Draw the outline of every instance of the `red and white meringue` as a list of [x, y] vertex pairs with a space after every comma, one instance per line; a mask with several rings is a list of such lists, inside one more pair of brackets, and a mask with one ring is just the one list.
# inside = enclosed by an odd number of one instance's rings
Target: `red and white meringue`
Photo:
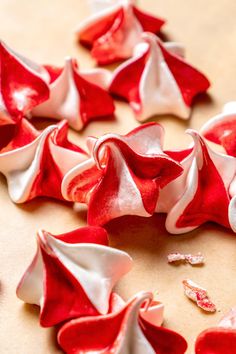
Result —
[[191, 105], [194, 97], [198, 94], [204, 92], [209, 88], [210, 84], [207, 78], [201, 73], [186, 62], [182, 56], [182, 49], [178, 44], [174, 43], [165, 44], [157, 37], [150, 33], [142, 33], [142, 42], [136, 46], [133, 58], [120, 65], [113, 73], [113, 79], [109, 89], [111, 93], [128, 101], [133, 109], [138, 121], [143, 121], [152, 116], [160, 114], [173, 114], [184, 119], [189, 118]]
[[234, 354], [236, 349], [236, 307], [227, 314], [223, 318], [217, 327], [208, 329], [202, 332], [198, 337], [195, 344], [195, 354]]
[[45, 66], [50, 77], [50, 95], [49, 99], [34, 108], [31, 112], [31, 116], [36, 116], [59, 119], [66, 119], [71, 127], [77, 130], [80, 130], [91, 120], [97, 119], [113, 115], [115, 109], [113, 100], [107, 91], [111, 78], [111, 74], [108, 70], [102, 69], [92, 69], [88, 71], [80, 72], [76, 61], [67, 57], [64, 68], [60, 68], [51, 66]]
[[191, 130], [187, 130], [194, 140], [194, 144], [193, 148], [185, 151], [176, 152], [169, 155], [180, 161], [184, 171], [182, 175], [170, 183], [161, 191], [159, 201], [157, 205], [157, 212], [167, 212], [166, 227], [167, 231], [174, 234], [184, 233], [193, 230], [204, 223], [210, 221], [218, 223], [226, 227], [230, 227], [228, 215], [228, 209], [230, 200], [229, 189], [236, 172], [236, 159], [230, 156], [213, 151], [206, 143], [204, 139], [195, 131]]
[[40, 325], [47, 327], [69, 319], [81, 316], [96, 316], [100, 314], [105, 314], [108, 312], [111, 293], [113, 288], [117, 281], [131, 269], [132, 261], [130, 257], [124, 252], [108, 247], [108, 240], [106, 231], [98, 227], [84, 227], [61, 235], [55, 236], [45, 231], [40, 230], [37, 235], [37, 241], [38, 245], [36, 254], [31, 264], [24, 275], [17, 289], [17, 296], [26, 303], [35, 304], [40, 306]]
[[205, 123], [201, 129], [201, 134], [207, 139], [215, 143], [223, 146], [227, 153], [232, 156], [236, 157], [236, 102], [229, 102], [223, 107], [223, 112], [217, 115]]
[[62, 183], [62, 194], [66, 200], [82, 203], [88, 204], [88, 223], [91, 225], [101, 225], [112, 219], [125, 215], [136, 215], [146, 217], [151, 216], [155, 209], [159, 194], [159, 190], [176, 177], [182, 172], [182, 167], [162, 151], [163, 129], [158, 123], [149, 123], [135, 129], [128, 134], [123, 136], [116, 134], [107, 134], [98, 139], [94, 138], [88, 138], [88, 143], [91, 153], [91, 158], [79, 164], [69, 171], [65, 176]]
[[49, 88], [47, 82], [49, 78], [47, 71], [41, 66], [18, 54], [12, 50], [4, 43], [0, 41], [0, 124], [13, 124], [23, 117], [27, 112], [37, 105], [48, 99], [49, 95]]
[[[224, 148], [228, 155], [232, 156], [236, 159], [236, 102], [229, 102], [223, 107], [223, 112], [217, 115], [205, 123], [201, 130], [202, 135], [208, 140], [220, 145]], [[236, 175], [234, 178], [230, 186], [229, 193], [232, 198], [230, 202], [229, 209], [229, 220], [232, 230], [236, 233]]]
[[73, 167], [87, 158], [87, 154], [82, 149], [68, 141], [67, 137], [68, 123], [64, 121], [57, 125], [52, 125], [48, 127], [40, 133], [33, 128], [30, 123], [23, 118], [17, 127], [14, 137], [0, 152], [0, 172], [6, 176], [9, 194], [12, 200], [16, 203], [22, 203], [30, 200], [38, 196], [45, 196], [62, 199], [61, 190], [61, 182], [64, 175]]
[[77, 35], [80, 42], [84, 45], [92, 49], [91, 54], [99, 64], [108, 64], [117, 61], [129, 58], [132, 56], [135, 45], [140, 42], [141, 34], [145, 31], [155, 33], [159, 32], [165, 21], [140, 10], [135, 6], [135, 1], [131, 0], [122, 0], [115, 2], [109, 2], [102, 11], [99, 5], [99, 11], [97, 11], [90, 17], [82, 22], [77, 29]]
[[183, 337], [176, 333], [160, 326], [159, 321], [155, 322], [148, 317], [148, 313], [150, 308], [152, 309], [152, 293], [140, 292], [125, 304], [115, 297], [112, 298], [110, 313], [104, 316], [93, 316], [72, 320], [64, 325], [60, 330], [58, 334], [58, 341], [62, 348], [67, 354], [78, 353], [89, 353], [140, 354], [184, 354], [188, 345]]

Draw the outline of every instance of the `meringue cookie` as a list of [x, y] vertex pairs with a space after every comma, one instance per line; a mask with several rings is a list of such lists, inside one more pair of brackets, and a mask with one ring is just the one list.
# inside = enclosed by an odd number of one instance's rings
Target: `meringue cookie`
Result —
[[45, 196], [63, 199], [61, 193], [61, 182], [64, 175], [73, 167], [87, 158], [87, 154], [81, 149], [68, 141], [67, 136], [68, 125], [65, 120], [58, 125], [54, 125], [47, 127], [44, 131], [40, 133], [33, 129], [25, 119], [22, 119], [17, 133], [7, 146], [0, 151], [0, 172], [4, 174], [8, 183], [8, 189], [10, 197], [15, 203], [22, 203], [32, 199], [38, 196]]
[[67, 57], [64, 69], [46, 66], [51, 79], [50, 82], [50, 95], [49, 99], [36, 107], [31, 112], [31, 116], [36, 116], [59, 119], [66, 119], [69, 123], [70, 126], [76, 130], [80, 130], [91, 120], [113, 115], [115, 109], [112, 98], [110, 96], [105, 90], [108, 86], [110, 81], [110, 73], [104, 69], [92, 69], [83, 73], [78, 71], [77, 62]]
[[222, 113], [217, 115], [208, 121], [204, 124], [200, 131], [203, 136], [210, 141], [214, 142], [214, 143], [222, 145], [228, 154], [232, 156], [236, 157], [236, 102], [228, 102], [224, 107]]
[[230, 227], [228, 215], [228, 209], [230, 200], [229, 189], [231, 183], [235, 175], [236, 169], [236, 161], [233, 157], [218, 153], [211, 150], [202, 137], [196, 132], [192, 130], [187, 130], [194, 140], [194, 145], [193, 149], [185, 150], [182, 154], [184, 157], [181, 164], [184, 169], [183, 174], [164, 188], [160, 193], [159, 205], [157, 205], [156, 212], [167, 212], [166, 227], [167, 231], [174, 234], [184, 233], [193, 230], [205, 222], [210, 221], [218, 223], [226, 227]]
[[[131, 0], [121, 0], [112, 4], [112, 2], [102, 10], [97, 11], [89, 18], [82, 22], [78, 28], [77, 35], [80, 42], [87, 47], [92, 47], [92, 55], [99, 64], [108, 64], [117, 61], [129, 58], [132, 56], [133, 50], [136, 44], [140, 42], [142, 32], [145, 31], [156, 33], [160, 30], [165, 21], [148, 14], [141, 11], [135, 6], [135, 2]], [[99, 6], [100, 10], [103, 6]]]
[[88, 204], [88, 223], [91, 225], [101, 225], [112, 219], [125, 215], [137, 215], [145, 217], [151, 216], [155, 209], [158, 198], [160, 188], [162, 188], [173, 179], [180, 175], [182, 171], [181, 166], [162, 151], [163, 129], [158, 123], [149, 123], [135, 129], [125, 136], [121, 136], [117, 134], [107, 134], [98, 139], [93, 138], [88, 139], [88, 144], [91, 154], [91, 158], [79, 164], [69, 171], [65, 176], [62, 183], [62, 194], [66, 200], [83, 203]]
[[[134, 111], [137, 120], [143, 121], [157, 114], [173, 114], [187, 120], [190, 115], [190, 108], [194, 97], [198, 94], [206, 91], [210, 84], [206, 77], [201, 73], [190, 65], [182, 58], [183, 52], [182, 48], [177, 44], [172, 43], [169, 45], [162, 43], [159, 38], [150, 33], [142, 33], [142, 42], [135, 47], [134, 57], [120, 65], [113, 73], [113, 79], [110, 86], [111, 93], [128, 101]], [[127, 83], [127, 77], [129, 77], [129, 81]]]
[[98, 227], [84, 227], [62, 235], [55, 236], [45, 231], [40, 230], [37, 235], [38, 248], [34, 259], [21, 280], [17, 289], [17, 296], [26, 303], [35, 304], [40, 306], [40, 321], [41, 325], [47, 327], [72, 318], [85, 315], [94, 316], [107, 313], [109, 309], [109, 303], [112, 290], [117, 281], [131, 269], [132, 261], [130, 257], [124, 252], [108, 247], [108, 240], [106, 231]]
[[195, 348], [195, 354], [232, 354], [235, 352], [236, 344], [236, 309], [234, 308], [227, 314], [224, 317], [219, 323], [218, 327], [208, 329], [202, 332], [198, 337], [196, 341]]
[[30, 110], [37, 105], [48, 99], [49, 95], [49, 89], [48, 84], [49, 76], [46, 70], [41, 66], [18, 54], [12, 50], [4, 43], [0, 41], [0, 79], [1, 83], [0, 88], [0, 124], [10, 124], [14, 123], [20, 119]]
[[[228, 102], [224, 107], [222, 112], [211, 119], [205, 123], [201, 129], [201, 134], [208, 140], [220, 145], [224, 148], [228, 155], [232, 156], [236, 158], [236, 102]], [[236, 232], [236, 175], [231, 184], [229, 189], [229, 193], [232, 198], [230, 202], [229, 209], [229, 219], [230, 225], [233, 231]]]
[[58, 341], [60, 345], [67, 354], [77, 353], [96, 353], [133, 354], [163, 354], [168, 353], [183, 354], [186, 350], [187, 344], [183, 337], [176, 333], [151, 322], [144, 318], [140, 309], [143, 304], [147, 312], [152, 300], [152, 293], [141, 292], [136, 295], [126, 304], [117, 308], [117, 300], [113, 299], [114, 305], [111, 303], [111, 310], [109, 314], [105, 316], [93, 316], [73, 320], [64, 325], [59, 331], [58, 336]]

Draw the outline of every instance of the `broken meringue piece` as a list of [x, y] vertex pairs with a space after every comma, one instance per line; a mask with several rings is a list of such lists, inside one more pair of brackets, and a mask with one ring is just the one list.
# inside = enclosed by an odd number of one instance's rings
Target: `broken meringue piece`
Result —
[[38, 231], [37, 238], [37, 252], [31, 264], [25, 273], [17, 288], [17, 296], [26, 303], [40, 305], [40, 324], [45, 327], [52, 326], [69, 319], [81, 316], [96, 316], [100, 314], [105, 314], [108, 312], [111, 293], [114, 286], [119, 279], [131, 269], [132, 261], [128, 254], [108, 246], [108, 238], [105, 230], [98, 227], [84, 227], [61, 235], [55, 236], [43, 230]]
[[168, 262], [169, 263], [177, 262], [179, 261], [183, 261], [181, 260], [185, 261], [186, 259], [184, 254], [176, 253], [171, 253], [167, 256]]
[[23, 117], [28, 112], [37, 105], [48, 99], [49, 95], [49, 88], [48, 84], [49, 78], [47, 71], [41, 66], [18, 54], [11, 49], [4, 43], [0, 40], [0, 83], [1, 81], [0, 90], [0, 124], [13, 124]]
[[62, 193], [65, 199], [75, 202], [84, 203], [88, 204], [88, 223], [91, 225], [102, 225], [106, 223], [110, 220], [125, 215], [137, 215], [145, 217], [152, 216], [158, 200], [159, 190], [172, 180], [181, 174], [182, 168], [179, 164], [162, 152], [163, 129], [159, 124], [153, 123], [144, 125], [140, 126], [124, 136], [116, 134], [107, 134], [99, 138], [88, 138], [87, 142], [91, 154], [91, 158], [79, 164], [69, 171], [65, 176], [62, 183]]
[[87, 158], [87, 154], [79, 147], [69, 142], [67, 137], [68, 123], [64, 121], [57, 125], [51, 125], [41, 132], [37, 131], [23, 118], [19, 124], [16, 132], [12, 140], [4, 147], [0, 151], [0, 172], [5, 175], [8, 185], [8, 189], [10, 197], [15, 203], [23, 203], [32, 199], [38, 196], [45, 196], [59, 199], [63, 199], [61, 192], [61, 182], [64, 175], [73, 167]]
[[229, 189], [236, 173], [236, 158], [213, 151], [207, 144], [205, 140], [194, 130], [186, 130], [192, 136], [194, 143], [193, 147], [180, 153], [180, 159], [176, 152], [175, 157], [181, 164], [184, 170], [182, 175], [170, 183], [160, 191], [160, 195], [159, 204], [156, 209], [157, 212], [167, 212], [166, 225], [167, 231], [173, 234], [185, 233], [195, 229], [207, 221], [216, 222], [228, 228], [230, 227], [229, 220], [228, 211], [230, 200]]
[[[164, 354], [168, 353], [183, 354], [186, 350], [187, 344], [184, 338], [178, 334], [170, 330], [160, 327], [147, 318], [143, 317], [143, 313], [148, 313], [150, 308], [152, 308], [152, 293], [140, 292], [126, 303], [119, 302], [119, 307], [116, 299], [113, 295], [109, 314], [102, 316], [97, 316], [85, 317], [73, 320], [67, 323], [59, 330], [58, 337], [58, 342], [62, 348], [67, 354], [77, 353], [112, 353], [116, 354], [120, 353], [151, 354]], [[144, 305], [145, 312], [141, 309]]]
[[204, 258], [203, 256], [200, 252], [195, 255], [189, 254], [187, 254], [185, 255], [185, 259], [192, 265], [199, 265], [204, 263]]
[[31, 115], [34, 116], [61, 119], [59, 120], [66, 119], [71, 127], [77, 130], [81, 130], [89, 121], [102, 118], [113, 115], [115, 108], [111, 97], [106, 90], [108, 88], [111, 77], [111, 73], [104, 69], [92, 69], [89, 71], [79, 71], [78, 66], [76, 61], [67, 57], [64, 68], [59, 68], [51, 66], [45, 66], [50, 77], [50, 98], [36, 107], [31, 111]]
[[223, 112], [217, 115], [205, 123], [201, 129], [201, 134], [207, 139], [217, 144], [222, 145], [227, 153], [232, 156], [236, 157], [236, 102], [229, 102], [223, 107]]
[[220, 321], [218, 325], [220, 327], [224, 328], [228, 328], [236, 330], [236, 307], [230, 309], [230, 311], [225, 315], [224, 316]]
[[77, 30], [78, 39], [80, 43], [91, 49], [91, 53], [97, 62], [103, 65], [132, 57], [134, 46], [140, 42], [142, 32], [146, 31], [154, 33], [159, 32], [165, 20], [163, 20], [143, 12], [136, 7], [134, 0], [121, 0], [113, 4], [111, 2], [103, 9], [95, 12], [92, 16], [81, 23]]
[[197, 255], [187, 254], [176, 253], [172, 253], [167, 256], [167, 258], [169, 263], [177, 262], [179, 261], [183, 261], [187, 262], [192, 265], [199, 265], [204, 263], [204, 258], [202, 254], [200, 253], [195, 254]]
[[233, 354], [236, 347], [236, 307], [226, 314], [220, 322], [218, 326], [214, 328], [210, 328], [202, 332], [198, 337], [195, 344], [195, 354]]
[[206, 289], [203, 288], [199, 286], [192, 281], [188, 279], [187, 280], [183, 280], [184, 291], [186, 296], [193, 301], [196, 302], [197, 306], [204, 310], [205, 311], [210, 312], [214, 312], [216, 311], [216, 307], [214, 303], [212, 302], [208, 296]]
[[210, 84], [205, 76], [186, 62], [183, 57], [179, 55], [180, 51], [178, 45], [171, 42], [171, 46], [167, 44], [162, 43], [160, 39], [151, 33], [142, 33], [142, 42], [136, 46], [133, 57], [122, 64], [113, 72], [113, 79], [110, 86], [110, 92], [116, 96], [124, 99], [129, 102], [133, 110], [138, 121], [143, 121], [155, 115], [162, 114], [173, 114], [187, 120], [190, 115], [190, 110], [194, 97], [198, 94], [204, 92], [209, 88]]

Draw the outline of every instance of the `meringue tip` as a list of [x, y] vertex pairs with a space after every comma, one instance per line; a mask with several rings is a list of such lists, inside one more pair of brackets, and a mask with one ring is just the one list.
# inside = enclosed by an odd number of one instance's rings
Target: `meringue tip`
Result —
[[65, 63], [71, 63], [73, 59], [71, 56], [68, 55], [64, 57], [66, 58], [64, 59], [65, 61]]
[[48, 238], [50, 235], [50, 233], [49, 233], [43, 229], [39, 229], [37, 232], [37, 240], [40, 246], [42, 246], [48, 253], [49, 249], [48, 242]]

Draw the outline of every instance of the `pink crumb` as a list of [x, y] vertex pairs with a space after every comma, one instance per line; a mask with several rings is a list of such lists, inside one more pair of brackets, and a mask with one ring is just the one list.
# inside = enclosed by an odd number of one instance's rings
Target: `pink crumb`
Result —
[[184, 291], [186, 296], [193, 301], [196, 302], [197, 306], [204, 310], [204, 311], [211, 312], [215, 312], [216, 308], [215, 304], [211, 301], [207, 293], [206, 289], [202, 288], [190, 280], [188, 278], [187, 280], [183, 280]]

